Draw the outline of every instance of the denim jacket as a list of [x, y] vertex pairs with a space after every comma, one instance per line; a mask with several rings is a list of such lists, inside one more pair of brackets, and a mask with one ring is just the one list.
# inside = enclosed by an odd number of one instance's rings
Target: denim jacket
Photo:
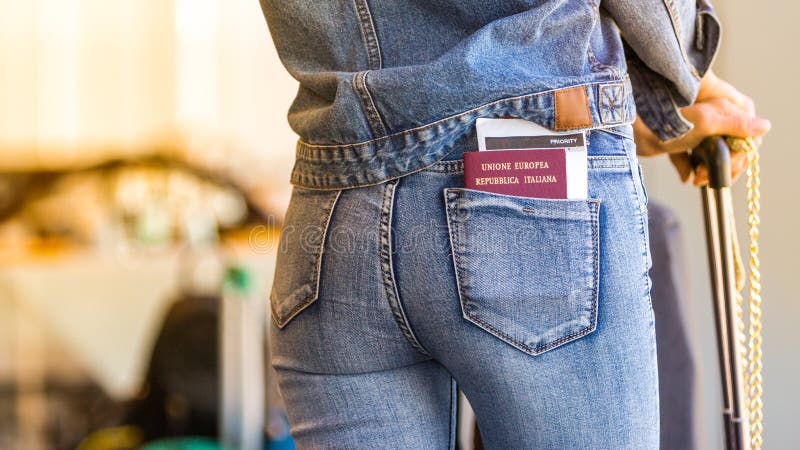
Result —
[[[338, 189], [380, 183], [421, 169], [443, 158], [473, 127], [478, 117], [521, 117], [553, 129], [587, 129], [630, 124], [637, 114], [663, 140], [684, 135], [691, 127], [677, 109], [694, 102], [701, 76], [708, 70], [718, 46], [721, 28], [707, 0], [590, 0], [260, 0], [280, 59], [301, 86], [288, 114], [290, 125], [299, 135], [292, 184], [319, 189]], [[559, 98], [577, 99], [584, 120], [558, 122]]]

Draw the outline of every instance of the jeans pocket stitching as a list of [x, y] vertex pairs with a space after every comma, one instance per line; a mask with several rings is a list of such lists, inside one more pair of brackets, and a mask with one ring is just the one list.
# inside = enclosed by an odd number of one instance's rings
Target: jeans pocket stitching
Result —
[[379, 225], [379, 254], [381, 269], [382, 282], [387, 300], [394, 319], [406, 339], [413, 348], [422, 355], [431, 356], [419, 341], [412, 328], [404, 309], [397, 286], [394, 268], [392, 242], [392, 220], [396, 187], [399, 180], [390, 180], [384, 186]]
[[293, 298], [302, 295], [306, 295], [305, 299], [297, 303], [290, 310], [283, 314], [283, 319], [281, 319], [275, 309], [274, 302], [278, 301], [277, 295], [274, 294], [270, 295], [271, 305], [271, 314], [279, 328], [283, 328], [294, 317], [306, 307], [315, 301], [317, 297], [316, 290], [310, 288], [309, 285], [303, 285], [296, 291], [309, 291], [298, 294], [294, 293], [286, 298]]
[[460, 246], [460, 241], [458, 238], [458, 233], [454, 233], [453, 227], [460, 225], [454, 223], [451, 219], [455, 214], [455, 204], [454, 200], [458, 197], [458, 194], [446, 188], [444, 188], [446, 223], [448, 227], [448, 233], [451, 243], [450, 245], [453, 262], [456, 273], [456, 280], [458, 293], [463, 317], [466, 318], [468, 314], [465, 306], [468, 302], [463, 292], [462, 284], [460, 280], [463, 279], [464, 274], [458, 274], [462, 271], [459, 261], [458, 252], [455, 248]]
[[[282, 299], [278, 297], [273, 284], [273, 288], [270, 294], [270, 312], [273, 319], [279, 328], [283, 328], [297, 315], [318, 299], [323, 255], [331, 220], [335, 206], [343, 190], [336, 190], [335, 193], [325, 206], [324, 210], [327, 211], [327, 217], [324, 223], [324, 227], [321, 231], [320, 243], [316, 246], [314, 268], [312, 278], [307, 282], [298, 287]], [[277, 311], [277, 303], [282, 300], [289, 303], [297, 302], [296, 298], [303, 295], [307, 296], [304, 299], [298, 302], [287, 311], [282, 314]], [[279, 253], [281, 249], [279, 246]]]
[[451, 242], [451, 250], [454, 267], [459, 298], [463, 317], [476, 325], [529, 355], [537, 355], [588, 334], [596, 329], [597, 321], [599, 288], [600, 272], [599, 217], [600, 199], [592, 199], [588, 202], [590, 215], [592, 263], [591, 298], [589, 324], [571, 333], [533, 347], [517, 339], [482, 319], [473, 312], [474, 303], [464, 289], [463, 281], [466, 277], [464, 266], [459, 255], [462, 245], [461, 237], [463, 224], [454, 219], [457, 212], [456, 200], [460, 197], [460, 191], [447, 188], [444, 191], [448, 231]]

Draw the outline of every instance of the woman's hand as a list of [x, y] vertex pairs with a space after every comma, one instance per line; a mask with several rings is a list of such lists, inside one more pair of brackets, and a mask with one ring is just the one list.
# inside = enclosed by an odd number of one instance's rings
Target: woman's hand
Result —
[[[694, 128], [682, 137], [663, 142], [638, 119], [634, 123], [634, 136], [637, 147], [637, 153], [641, 156], [654, 156], [666, 153], [678, 172], [683, 183], [688, 181], [693, 173], [688, 151], [696, 146], [707, 137], [717, 135], [725, 135], [739, 137], [752, 137], [760, 147], [762, 137], [769, 131], [771, 125], [768, 120], [756, 116], [754, 104], [752, 100], [709, 71], [701, 81], [699, 92], [695, 103], [681, 109], [682, 115], [689, 121], [694, 124]], [[746, 167], [746, 155], [742, 152], [732, 154], [731, 159], [732, 176], [734, 181]], [[700, 185], [707, 183], [707, 169], [701, 165], [696, 170], [694, 176], [694, 185]]]

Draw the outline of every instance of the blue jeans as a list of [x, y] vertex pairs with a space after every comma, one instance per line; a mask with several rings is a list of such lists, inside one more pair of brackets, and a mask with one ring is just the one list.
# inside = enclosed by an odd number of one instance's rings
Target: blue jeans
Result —
[[340, 190], [294, 188], [284, 228], [272, 296], [271, 352], [296, 443], [301, 448], [453, 448], [455, 440], [455, 394], [458, 385], [472, 404], [487, 449], [657, 449], [659, 440], [658, 390], [654, 322], [650, 291], [646, 195], [629, 126], [589, 131], [589, 200], [543, 200], [464, 190], [461, 152], [475, 149], [474, 135], [466, 136], [446, 158], [418, 172], [376, 185]]

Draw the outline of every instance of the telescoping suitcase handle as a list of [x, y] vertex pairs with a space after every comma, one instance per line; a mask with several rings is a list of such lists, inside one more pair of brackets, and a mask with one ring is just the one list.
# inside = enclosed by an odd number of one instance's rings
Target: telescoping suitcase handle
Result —
[[692, 151], [693, 165], [704, 164], [708, 171], [709, 187], [715, 189], [727, 187], [731, 187], [731, 173], [730, 169], [731, 159], [731, 151], [724, 137], [717, 136], [706, 138], [700, 146]]
[[[723, 396], [723, 417], [726, 448], [730, 450], [759, 450], [762, 444], [761, 369], [761, 316], [760, 277], [758, 257], [759, 203], [759, 172], [757, 148], [751, 139], [712, 137], [703, 141], [692, 153], [693, 166], [706, 165], [709, 183], [701, 188], [707, 247], [714, 307], [719, 363]], [[730, 189], [731, 183], [731, 147], [736, 151], [745, 151], [748, 159], [747, 174], [748, 225], [750, 242], [748, 281], [748, 334], [745, 334], [742, 291], [746, 282], [736, 235]]]

